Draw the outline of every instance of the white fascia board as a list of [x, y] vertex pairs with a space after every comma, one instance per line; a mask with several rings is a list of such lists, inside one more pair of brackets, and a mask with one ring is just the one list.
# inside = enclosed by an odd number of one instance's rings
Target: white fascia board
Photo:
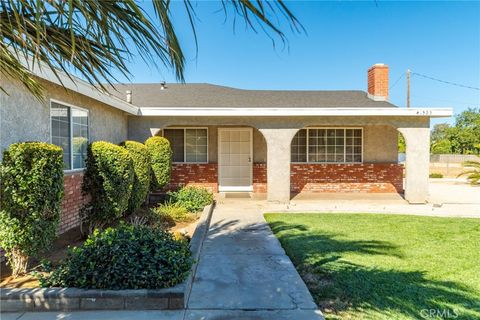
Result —
[[60, 79], [58, 79], [54, 72], [47, 66], [43, 63], [39, 63], [38, 59], [34, 64], [31, 58], [28, 62], [20, 56], [20, 61], [26, 66], [33, 75], [81, 94], [133, 115], [139, 115], [139, 108], [108, 93], [101, 92], [91, 84], [72, 75], [71, 78], [62, 70], [56, 70], [57, 74]]
[[202, 108], [140, 108], [139, 115], [146, 116], [239, 116], [252, 116], [256, 117], [261, 116], [406, 116], [451, 117], [453, 113], [452, 108], [360, 108], [268, 108]]

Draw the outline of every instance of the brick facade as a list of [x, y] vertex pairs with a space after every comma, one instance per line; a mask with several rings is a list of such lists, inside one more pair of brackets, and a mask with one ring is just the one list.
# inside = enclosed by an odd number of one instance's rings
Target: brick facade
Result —
[[210, 164], [173, 164], [172, 168], [171, 179], [170, 183], [167, 185], [166, 189], [171, 190], [176, 189], [182, 186], [191, 185], [204, 187], [214, 193], [218, 193], [218, 166], [215, 162]]
[[267, 191], [267, 167], [266, 163], [254, 163], [253, 166], [253, 192], [256, 193], [266, 193]]
[[303, 191], [318, 192], [346, 192], [369, 193], [399, 193], [403, 192], [403, 165], [399, 164], [371, 163], [366, 163], [362, 164], [291, 164], [291, 192], [298, 193]]
[[64, 179], [64, 198], [62, 203], [61, 222], [60, 220], [59, 232], [60, 234], [65, 232], [80, 225], [79, 212], [83, 205], [89, 201], [88, 196], [84, 196], [82, 193], [83, 171], [79, 173], [65, 174]]
[[[369, 193], [403, 193], [403, 166], [399, 164], [381, 163], [365, 163], [363, 164], [291, 164], [291, 189], [292, 193], [306, 192], [346, 192]], [[171, 181], [167, 187], [168, 191], [187, 185], [191, 185], [204, 187], [215, 193], [218, 193], [218, 164], [173, 164]], [[253, 163], [253, 193], [267, 193], [267, 163]]]

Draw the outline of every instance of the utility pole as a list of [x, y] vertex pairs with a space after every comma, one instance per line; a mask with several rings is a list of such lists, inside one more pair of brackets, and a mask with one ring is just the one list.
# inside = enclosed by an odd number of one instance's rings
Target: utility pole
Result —
[[410, 69], [407, 69], [407, 108], [410, 108], [410, 77], [411, 73]]

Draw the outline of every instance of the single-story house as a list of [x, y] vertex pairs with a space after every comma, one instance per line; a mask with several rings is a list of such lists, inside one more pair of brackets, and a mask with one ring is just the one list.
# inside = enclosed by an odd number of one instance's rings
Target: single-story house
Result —
[[[367, 92], [355, 90], [338, 91], [244, 90], [209, 84], [120, 84], [108, 92], [100, 92], [80, 79], [72, 80], [64, 73], [59, 80], [46, 68], [32, 70], [46, 88], [46, 101], [41, 103], [17, 82], [4, 77], [0, 81], [9, 94], [0, 93], [0, 146], [1, 152], [12, 143], [23, 141], [47, 141], [61, 146], [64, 150], [66, 196], [63, 203], [62, 231], [78, 225], [78, 212], [85, 200], [81, 192], [82, 172], [86, 155], [86, 148], [77, 148], [75, 142], [81, 139], [110, 141], [116, 144], [126, 139], [144, 142], [149, 136], [162, 135], [170, 141], [173, 152], [173, 170], [170, 188], [188, 184], [204, 186], [215, 192], [251, 192], [266, 193], [268, 200], [288, 202], [292, 194], [304, 192], [402, 193], [410, 203], [425, 203], [428, 193], [430, 117], [451, 117], [452, 109], [400, 108], [388, 102], [388, 65], [376, 64], [368, 69]], [[404, 184], [403, 165], [398, 163], [397, 139], [400, 132], [406, 140], [406, 172]]]

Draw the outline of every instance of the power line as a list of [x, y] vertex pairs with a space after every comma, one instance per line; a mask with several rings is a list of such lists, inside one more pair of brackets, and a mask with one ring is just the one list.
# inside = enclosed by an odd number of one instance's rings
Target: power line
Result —
[[389, 91], [390, 90], [394, 87], [395, 87], [396, 84], [403, 78], [405, 74], [403, 73], [402, 73], [399, 78], [395, 81], [393, 85], [389, 87]]
[[413, 75], [415, 75], [428, 79], [443, 83], [460, 87], [471, 89], [475, 90], [480, 91], [480, 88], [476, 87], [473, 87], [460, 84], [452, 82], [439, 79], [426, 75], [421, 74], [414, 72], [410, 73]]

